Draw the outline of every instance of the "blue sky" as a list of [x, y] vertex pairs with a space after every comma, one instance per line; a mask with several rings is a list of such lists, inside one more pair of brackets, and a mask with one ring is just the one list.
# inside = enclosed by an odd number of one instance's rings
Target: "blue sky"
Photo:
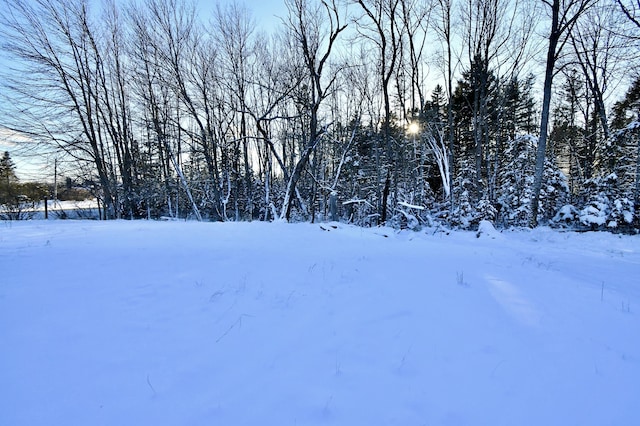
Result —
[[[270, 26], [276, 26], [280, 24], [280, 18], [286, 16], [286, 8], [283, 0], [247, 0], [245, 1], [239, 0], [236, 2], [246, 5], [247, 9], [251, 11], [256, 23], [258, 29], [270, 30]], [[205, 14], [214, 9], [216, 4], [218, 3], [222, 4], [231, 3], [231, 1], [226, 1], [198, 0], [199, 8], [203, 13], [205, 21], [208, 18]]]

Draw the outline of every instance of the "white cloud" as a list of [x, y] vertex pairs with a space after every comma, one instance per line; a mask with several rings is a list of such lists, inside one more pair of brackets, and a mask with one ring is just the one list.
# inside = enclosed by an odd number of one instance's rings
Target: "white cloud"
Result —
[[31, 138], [23, 133], [18, 132], [13, 130], [2, 127], [0, 127], [0, 146], [4, 149], [13, 148], [25, 143], [30, 143], [34, 141]]

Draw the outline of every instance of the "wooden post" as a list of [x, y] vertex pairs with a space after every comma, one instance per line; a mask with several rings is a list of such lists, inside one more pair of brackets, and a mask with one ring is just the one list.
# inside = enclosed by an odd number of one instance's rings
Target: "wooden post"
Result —
[[58, 200], [57, 185], [57, 157], [54, 161], [54, 205], [54, 207]]
[[45, 215], [45, 219], [48, 219], [48, 204], [46, 196], [44, 199]]

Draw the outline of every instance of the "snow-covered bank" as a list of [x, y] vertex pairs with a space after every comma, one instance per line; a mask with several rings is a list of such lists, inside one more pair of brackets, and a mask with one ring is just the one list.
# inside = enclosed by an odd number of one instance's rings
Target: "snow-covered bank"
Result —
[[599, 233], [561, 233], [539, 228], [534, 231], [421, 233], [333, 225], [243, 223], [34, 221], [0, 223], [0, 425], [285, 425], [324, 424], [347, 425], [573, 425], [640, 424], [640, 238]]

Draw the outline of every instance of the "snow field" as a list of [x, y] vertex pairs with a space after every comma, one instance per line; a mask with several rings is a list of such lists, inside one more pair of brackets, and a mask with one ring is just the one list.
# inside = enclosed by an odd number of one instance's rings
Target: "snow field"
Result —
[[31, 221], [0, 224], [0, 425], [296, 425], [319, 424], [348, 425], [625, 425], [640, 424], [640, 238], [601, 233], [561, 233], [545, 229], [499, 233], [487, 228], [482, 232], [398, 232], [387, 228], [365, 229], [339, 224], [124, 222]]

